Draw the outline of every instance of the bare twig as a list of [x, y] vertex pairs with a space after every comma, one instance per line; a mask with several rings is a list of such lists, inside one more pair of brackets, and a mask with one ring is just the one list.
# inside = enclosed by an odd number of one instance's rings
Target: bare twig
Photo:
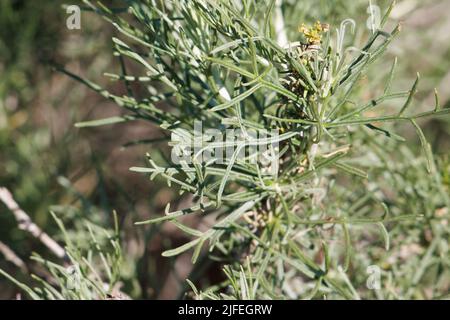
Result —
[[30, 218], [19, 206], [15, 201], [12, 195], [7, 188], [0, 187], [0, 201], [3, 202], [14, 215], [20, 229], [28, 232], [38, 239], [51, 251], [58, 257], [62, 259], [66, 257], [65, 250], [55, 241], [38, 227]]
[[15, 265], [23, 271], [26, 271], [27, 269], [26, 265], [20, 257], [4, 243], [0, 241], [0, 252], [3, 254], [7, 261], [9, 261]]

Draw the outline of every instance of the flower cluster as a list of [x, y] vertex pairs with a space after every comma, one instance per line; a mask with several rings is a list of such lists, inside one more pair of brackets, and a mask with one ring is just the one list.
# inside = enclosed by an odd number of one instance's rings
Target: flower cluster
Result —
[[329, 25], [327, 24], [323, 24], [319, 21], [317, 21], [312, 27], [306, 26], [303, 22], [299, 28], [299, 32], [303, 34], [305, 36], [307, 43], [307, 45], [320, 45], [322, 38], [323, 33], [328, 31], [329, 29]]

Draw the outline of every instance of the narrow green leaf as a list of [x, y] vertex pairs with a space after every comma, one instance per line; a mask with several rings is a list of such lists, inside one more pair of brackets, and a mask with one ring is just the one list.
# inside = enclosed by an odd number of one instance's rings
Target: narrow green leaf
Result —
[[388, 251], [390, 247], [390, 238], [389, 233], [386, 228], [382, 222], [378, 222], [377, 224], [379, 227], [381, 231], [385, 244], [385, 250]]
[[417, 87], [420, 79], [420, 74], [418, 73], [415, 81], [413, 85], [407, 100], [402, 108], [399, 113], [399, 116], [402, 116], [405, 111], [407, 110], [411, 103], [413, 98], [417, 91]]
[[271, 21], [273, 8], [274, 8], [276, 0], [270, 0], [270, 2], [267, 9], [265, 13], [264, 22], [264, 27], [263, 32], [265, 36], [269, 38], [271, 37], [270, 28]]
[[385, 95], [389, 93], [391, 89], [391, 87], [395, 72], [398, 60], [396, 56], [395, 58], [391, 68], [389, 75], [388, 80], [385, 87], [384, 92]]
[[246, 70], [239, 67], [233, 64], [233, 62], [229, 60], [223, 60], [211, 57], [206, 57], [206, 59], [211, 61], [211, 62], [222, 66], [249, 78], [253, 79], [255, 76], [255, 75]]
[[201, 238], [201, 239], [198, 244], [197, 244], [191, 259], [192, 263], [195, 264], [198, 259], [199, 256], [201, 252], [201, 250], [204, 244], [206, 239]]
[[350, 174], [363, 178], [367, 179], [368, 178], [368, 174], [362, 170], [354, 167], [350, 165], [343, 163], [339, 162], [335, 162], [334, 165], [336, 167]]
[[196, 237], [200, 237], [204, 234], [201, 231], [188, 227], [185, 225], [177, 221], [176, 219], [172, 219], [171, 222], [181, 230], [187, 234]]
[[75, 123], [75, 127], [79, 128], [88, 127], [94, 127], [108, 125], [119, 123], [121, 123], [131, 121], [138, 119], [138, 118], [134, 116], [130, 116], [126, 115], [128, 116], [118, 116], [107, 118], [82, 122]]
[[435, 106], [434, 111], [437, 112], [439, 111], [441, 107], [440, 104], [438, 93], [437, 89], [435, 87], [434, 92], [435, 102]]
[[260, 84], [258, 84], [253, 87], [239, 95], [235, 97], [228, 102], [218, 105], [212, 108], [211, 111], [215, 112], [229, 108], [245, 99], [251, 95], [260, 88], [263, 86]]
[[433, 158], [431, 147], [426, 138], [422, 130], [415, 120], [412, 119], [411, 121], [415, 128], [420, 140], [422, 148], [427, 160], [427, 168], [428, 172], [431, 172], [432, 168]]
[[392, 1], [391, 4], [382, 18], [380, 24], [381, 29], [386, 23], [392, 11], [396, 4], [396, 1]]
[[203, 238], [197, 238], [181, 246], [174, 249], [168, 250], [163, 252], [162, 255], [162, 256], [166, 257], [170, 257], [178, 255], [184, 252], [197, 245], [202, 239]]
[[188, 279], [186, 279], [186, 281], [191, 288], [195, 295], [198, 296], [199, 294], [198, 290], [192, 281]]
[[352, 251], [352, 247], [350, 233], [348, 227], [346, 223], [342, 223], [341, 225], [343, 229], [345, 246], [345, 257], [343, 270], [346, 272], [349, 268], [351, 260]]

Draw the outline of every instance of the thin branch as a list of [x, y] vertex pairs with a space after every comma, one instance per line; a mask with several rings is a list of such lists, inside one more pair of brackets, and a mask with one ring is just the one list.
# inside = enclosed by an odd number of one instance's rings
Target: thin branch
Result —
[[25, 264], [21, 258], [11, 249], [5, 244], [4, 243], [0, 241], [0, 251], [4, 256], [7, 261], [9, 261], [19, 268], [24, 272], [28, 269], [27, 268]]
[[55, 241], [38, 227], [30, 218], [19, 206], [15, 201], [12, 195], [8, 189], [0, 186], [0, 201], [3, 202], [14, 215], [20, 229], [28, 232], [38, 239], [51, 251], [58, 257], [62, 259], [66, 257], [65, 250]]

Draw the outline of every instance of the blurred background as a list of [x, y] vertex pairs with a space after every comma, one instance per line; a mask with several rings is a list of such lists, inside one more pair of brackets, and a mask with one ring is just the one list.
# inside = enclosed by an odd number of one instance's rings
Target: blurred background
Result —
[[[216, 272], [197, 272], [203, 268], [215, 270], [216, 266], [199, 263], [194, 271], [187, 255], [171, 259], [161, 258], [161, 252], [187, 240], [170, 225], [148, 227], [134, 226], [134, 222], [162, 214], [168, 201], [183, 207], [182, 202], [190, 199], [180, 198], [166, 187], [129, 171], [130, 166], [142, 166], [150, 146], [132, 141], [157, 139], [162, 136], [158, 129], [147, 123], [119, 124], [107, 127], [79, 129], [74, 127], [75, 122], [121, 114], [121, 110], [112, 103], [61, 73], [54, 71], [52, 65], [56, 63], [77, 74], [119, 93], [126, 90], [100, 75], [120, 69], [120, 63], [112, 54], [111, 37], [115, 34], [112, 26], [91, 12], [82, 12], [81, 30], [67, 30], [66, 25], [67, 14], [64, 5], [68, 2], [57, 0], [1, 0], [0, 5], [0, 186], [7, 187], [23, 210], [27, 212], [35, 223], [57, 240], [61, 240], [56, 223], [51, 218], [49, 211], [58, 212], [67, 224], [77, 231], [77, 218], [81, 216], [102, 226], [111, 227], [113, 209], [118, 213], [124, 251], [123, 290], [135, 298], [151, 299], [178, 298], [184, 289], [186, 275], [203, 275], [202, 282], [217, 282]], [[450, 0], [434, 0], [430, 1], [400, 0], [392, 13], [392, 22], [403, 21], [403, 32], [390, 48], [389, 55], [399, 57], [398, 87], [409, 88], [417, 71], [423, 78], [414, 102], [417, 109], [428, 110], [434, 105], [433, 89], [438, 88], [442, 106], [449, 106], [450, 94]], [[0, 267], [24, 282], [29, 283], [29, 272], [44, 274], [29, 258], [33, 251], [51, 259], [51, 253], [30, 235], [18, 229], [13, 214], [0, 203], [0, 251]], [[359, 26], [364, 26], [368, 17], [368, 1], [305, 1], [311, 4], [307, 15], [298, 18], [299, 22], [320, 20], [336, 26], [344, 19], [349, 17], [357, 20]], [[422, 121], [425, 133], [442, 162], [446, 179], [450, 179], [449, 174], [450, 122], [447, 118]], [[16, 299], [18, 288], [0, 276], [0, 299]], [[4, 247], [13, 252], [24, 263], [22, 268], [6, 259]], [[421, 145], [413, 132], [406, 131], [412, 142]], [[150, 148], [166, 148], [165, 141], [153, 144]], [[372, 0], [385, 9], [387, 2]], [[386, 75], [387, 69], [380, 73], [374, 72], [373, 77]], [[122, 1], [104, 1], [112, 4]]]

